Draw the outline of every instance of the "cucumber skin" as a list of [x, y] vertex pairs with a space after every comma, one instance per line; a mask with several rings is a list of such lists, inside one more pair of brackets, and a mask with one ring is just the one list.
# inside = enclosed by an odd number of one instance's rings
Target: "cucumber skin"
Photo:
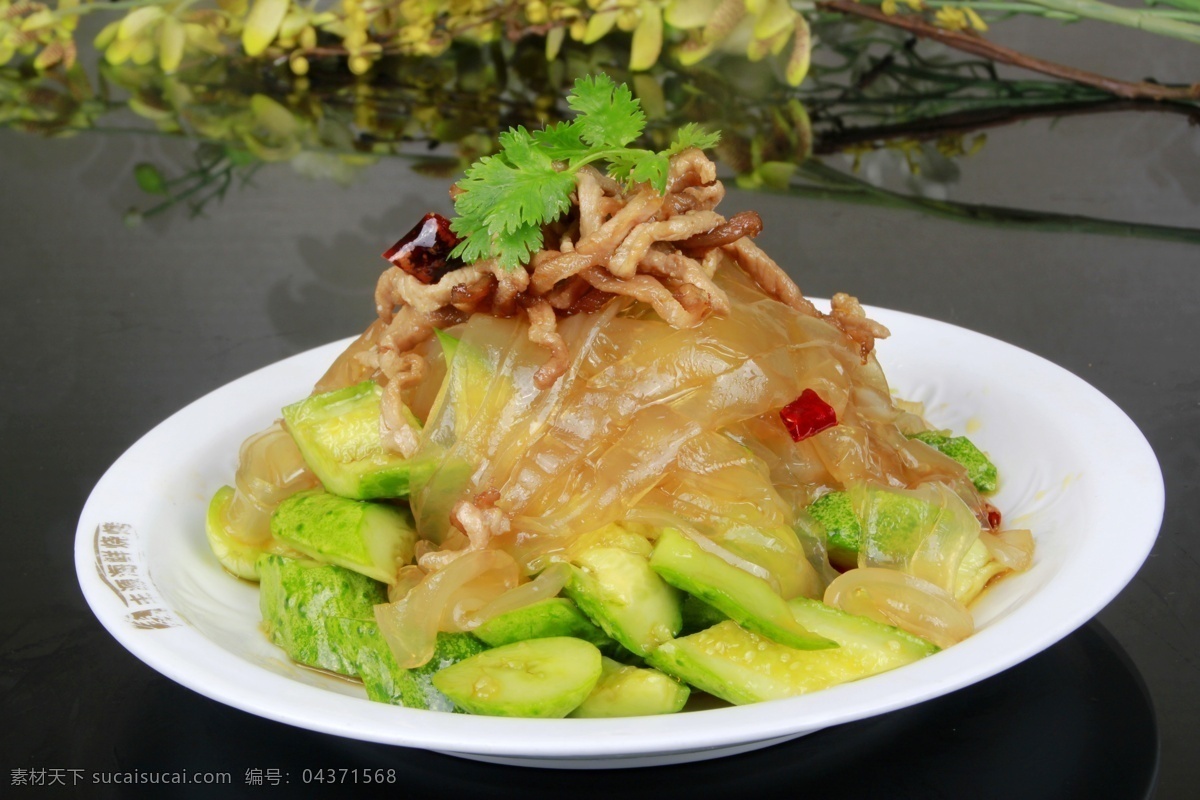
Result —
[[[736, 705], [744, 705], [796, 696], [830, 686], [845, 680], [830, 680], [807, 686], [801, 681], [792, 682], [770, 673], [772, 666], [781, 669], [781, 656], [794, 659], [801, 665], [804, 659], [820, 658], [828, 654], [839, 654], [838, 650], [797, 650], [777, 644], [758, 634], [745, 630], [732, 621], [727, 621], [705, 631], [664, 644], [647, 659], [650, 664], [665, 673], [702, 691]], [[714, 648], [708, 643], [714, 640], [721, 640]]]
[[688, 635], [704, 630], [729, 619], [727, 615], [695, 596], [688, 594], [682, 602], [683, 634]]
[[821, 496], [807, 507], [808, 513], [825, 528], [826, 536], [826, 545], [830, 561], [834, 566], [844, 570], [857, 567], [863, 536], [861, 524], [855, 515], [848, 493], [844, 491], [834, 491]]
[[495, 617], [474, 630], [473, 634], [494, 648], [523, 640], [566, 636], [581, 639], [597, 646], [602, 652], [619, 645], [598, 627], [567, 598], [552, 597]]
[[925, 431], [913, 435], [908, 438], [918, 440], [934, 448], [963, 466], [976, 489], [980, 492], [986, 494], [994, 493], [998, 487], [998, 470], [992, 461], [966, 436], [950, 436], [938, 431]]
[[[345, 567], [386, 583], [395, 583], [397, 569], [403, 564], [411, 562], [416, 540], [415, 530], [410, 514], [393, 506], [350, 499], [318, 490], [299, 492], [282, 501], [271, 517], [271, 530], [274, 537], [311, 558]], [[378, 525], [396, 529], [396, 535], [389, 554], [384, 554], [386, 563], [381, 563], [366, 537], [373, 532], [367, 528]]]
[[758, 633], [780, 644], [799, 649], [810, 650], [836, 648], [837, 642], [810, 632], [797, 622], [789, 611], [786, 602], [762, 579], [723, 561], [720, 557], [707, 552], [678, 532], [668, 528], [660, 535], [650, 562], [651, 568], [668, 583], [706, 603], [747, 629]]
[[847, 613], [812, 599], [800, 597], [787, 602], [794, 616], [803, 624], [838, 642], [844, 648], [875, 648], [904, 653], [916, 660], [939, 652], [940, 648], [926, 640], [897, 627], [886, 625], [866, 617]]
[[[581, 640], [567, 637], [554, 637], [522, 641], [490, 650], [462, 661], [436, 673], [432, 679], [435, 687], [468, 713], [490, 716], [548, 718], [563, 718], [581, 704], [593, 690], [602, 673], [602, 656], [595, 646]], [[521, 672], [528, 672], [528, 664], [531, 660], [559, 668], [560, 674], [515, 688], [501, 684], [497, 693], [484, 699], [477, 696], [480, 681], [488, 678], [505, 669], [514, 671], [519, 682]], [[552, 685], [564, 674], [569, 681], [565, 687]], [[535, 691], [546, 688], [548, 682], [549, 690], [538, 696]], [[480, 678], [473, 677], [472, 671], [478, 671]], [[525, 666], [523, 670], [515, 669], [513, 665]]]
[[802, 623], [839, 643], [837, 650], [798, 650], [779, 645], [728, 620], [706, 630], [662, 645], [646, 659], [652, 666], [711, 695], [739, 705], [800, 695], [884, 672], [911, 663], [938, 652], [938, 647], [906, 632], [863, 617], [851, 615], [807, 598], [795, 598], [787, 605]]
[[424, 665], [411, 669], [400, 669], [374, 621], [337, 618], [326, 621], [333, 640], [338, 642], [344, 655], [354, 663], [370, 700], [404, 707], [445, 712], [467, 713], [434, 687], [432, 678], [439, 670], [489, 649], [486, 644], [467, 633], [438, 633], [434, 656]]
[[353, 571], [332, 565], [316, 565], [276, 555], [263, 555], [258, 562], [260, 581], [260, 610], [271, 642], [282, 648], [292, 660], [298, 663], [351, 676], [357, 675], [356, 665], [341, 652], [326, 627], [326, 619], [337, 617], [365, 620], [373, 620], [373, 606], [387, 601], [384, 584]]

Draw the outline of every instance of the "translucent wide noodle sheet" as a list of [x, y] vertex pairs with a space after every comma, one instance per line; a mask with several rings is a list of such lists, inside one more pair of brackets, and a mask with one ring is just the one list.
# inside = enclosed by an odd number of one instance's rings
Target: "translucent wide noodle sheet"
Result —
[[517, 585], [519, 579], [517, 565], [507, 553], [499, 550], [477, 550], [462, 555], [440, 570], [424, 578], [403, 597], [394, 602], [376, 605], [373, 611], [381, 633], [401, 668], [413, 668], [428, 662], [433, 655], [438, 630], [461, 630], [473, 615]]
[[[662, 480], [669, 480], [679, 468], [675, 459], [697, 436], [718, 432], [745, 419], [778, 410], [806, 388], [816, 386], [836, 402], [845, 403], [850, 393], [841, 359], [830, 354], [835, 347], [849, 352], [840, 333], [823, 321], [810, 319], [763, 297], [746, 292], [754, 301], [736, 305], [730, 318], [710, 318], [696, 328], [679, 330], [654, 320], [618, 318], [605, 326], [580, 371], [581, 378], [564, 396], [560, 413], [519, 462], [500, 491], [499, 505], [515, 517], [514, 524], [542, 542], [523, 544], [531, 555], [564, 546], [563, 539], [620, 519]], [[779, 514], [774, 527], [785, 525], [788, 514]]]
[[924, 484], [912, 490], [897, 489], [876, 484], [856, 484], [849, 489], [851, 504], [862, 526], [862, 541], [859, 553], [859, 566], [888, 568], [905, 572], [929, 582], [949, 593], [953, 593], [960, 561], [980, 534], [980, 523], [972, 511], [953, 490], [943, 484]]
[[528, 340], [526, 325], [515, 320], [475, 315], [463, 326], [453, 362], [448, 367], [444, 386], [430, 412], [422, 433], [422, 448], [416, 457], [434, 459], [440, 465], [423, 484], [414, 487], [410, 499], [421, 537], [436, 543], [444, 542], [449, 532], [451, 511], [458, 500], [468, 500], [481, 491], [499, 486], [561, 408], [563, 400], [573, 384], [580, 351], [586, 351], [600, 326], [616, 312], [616, 307], [596, 315], [577, 315], [559, 326], [575, 357], [572, 368], [548, 390], [538, 390], [532, 378], [545, 360], [545, 351]]
[[[540, 572], [580, 536], [610, 524], [658, 518], [678, 521], [745, 563], [764, 570], [785, 596], [819, 596], [831, 577], [818, 532], [801, 510], [818, 495], [849, 482], [872, 485], [859, 499], [869, 522], [866, 564], [906, 570], [938, 585], [952, 587], [955, 568], [980, 528], [953, 489], [926, 487], [909, 498], [937, 511], [918, 516], [922, 527], [904, 537], [888, 536], [882, 515], [874, 515], [875, 492], [895, 493], [913, 477], [946, 474], [945, 459], [926, 446], [913, 447], [895, 425], [898, 415], [879, 366], [828, 321], [803, 315], [769, 298], [733, 270], [715, 276], [731, 299], [729, 317], [711, 317], [691, 329], [674, 329], [641, 306], [617, 299], [598, 313], [561, 318], [557, 325], [571, 355], [569, 369], [546, 391], [532, 382], [548, 351], [529, 341], [526, 321], [475, 315], [455, 331], [460, 338], [424, 425], [420, 455], [440, 465], [424, 483], [413, 488], [411, 502], [421, 537], [445, 549], [463, 549], [467, 539], [450, 524], [458, 502], [491, 502], [505, 514], [507, 530], [497, 527], [486, 547], [510, 554], [526, 577]], [[779, 419], [779, 409], [808, 389], [813, 389], [837, 412], [839, 425], [800, 443], [793, 442]], [[411, 595], [420, 597], [436, 572], [420, 583]], [[429, 608], [437, 620], [448, 620], [446, 608]], [[461, 619], [476, 619], [486, 606]]]
[[825, 603], [848, 613], [867, 617], [888, 625], [893, 625], [932, 642], [940, 648], [947, 648], [970, 636], [974, 630], [974, 621], [969, 611], [948, 592], [918, 577], [894, 570], [875, 568], [859, 568], [848, 571], [830, 583], [823, 598]]

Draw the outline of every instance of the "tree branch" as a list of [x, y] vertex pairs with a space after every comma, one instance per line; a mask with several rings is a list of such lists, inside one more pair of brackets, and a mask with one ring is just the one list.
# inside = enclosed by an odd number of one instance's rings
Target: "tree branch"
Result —
[[923, 19], [912, 15], [887, 15], [880, 10], [851, 0], [818, 0], [817, 5], [821, 9], [866, 19], [905, 30], [919, 37], [932, 39], [953, 48], [998, 62], [1096, 88], [1125, 99], [1146, 99], [1159, 101], [1200, 99], [1200, 82], [1188, 86], [1167, 86], [1145, 81], [1134, 83], [1108, 77], [1038, 58], [986, 40], [973, 33], [953, 31], [936, 27]]

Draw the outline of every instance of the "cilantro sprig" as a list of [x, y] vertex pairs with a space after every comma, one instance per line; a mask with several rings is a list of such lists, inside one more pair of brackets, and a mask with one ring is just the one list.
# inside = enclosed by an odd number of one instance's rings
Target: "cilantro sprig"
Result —
[[668, 149], [659, 152], [627, 146], [641, 136], [646, 120], [639, 102], [624, 84], [618, 85], [605, 75], [577, 79], [566, 103], [578, 115], [572, 120], [531, 132], [520, 126], [499, 136], [500, 152], [474, 162], [458, 185], [461, 190], [455, 201], [456, 215], [451, 228], [463, 239], [452, 254], [468, 262], [494, 257], [506, 269], [516, 269], [543, 246], [542, 226], [562, 216], [570, 209], [570, 195], [575, 186], [575, 173], [588, 163], [607, 162], [609, 176], [628, 184], [645, 182], [665, 194], [671, 156], [690, 147], [712, 148], [720, 138], [691, 123], [680, 128]]

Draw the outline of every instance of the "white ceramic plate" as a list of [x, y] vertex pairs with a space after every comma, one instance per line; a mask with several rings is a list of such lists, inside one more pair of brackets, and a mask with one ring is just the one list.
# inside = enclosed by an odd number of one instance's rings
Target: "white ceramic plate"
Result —
[[479, 759], [551, 767], [625, 767], [699, 760], [754, 749], [834, 725], [913, 705], [989, 677], [1051, 646], [1097, 613], [1131, 580], [1155, 541], [1163, 510], [1163, 483], [1155, 455], [1136, 427], [1114, 404], [1085, 382], [1040, 357], [972, 331], [898, 312], [869, 309], [894, 335], [879, 346], [880, 359], [898, 395], [925, 403], [931, 423], [968, 433], [999, 465], [1003, 484], [994, 502], [1005, 514], [1006, 525], [1032, 528], [1038, 544], [1031, 570], [1001, 582], [975, 605], [978, 633], [954, 648], [895, 671], [792, 700], [658, 717], [604, 720], [539, 720], [492, 718], [413, 710], [368, 702], [360, 686], [295, 666], [261, 633], [256, 587], [225, 574], [208, 550], [203, 529], [207, 501], [219, 486], [231, 481], [240, 442], [275, 418], [280, 408], [305, 394], [347, 342], [338, 342], [297, 355], [232, 382], [181, 410], [138, 441], [104, 474], [85, 506], [77, 531], [75, 556], [78, 577], [87, 601], [104, 626], [133, 654], [171, 679], [235, 708], [308, 729], [370, 741], [442, 751]]

